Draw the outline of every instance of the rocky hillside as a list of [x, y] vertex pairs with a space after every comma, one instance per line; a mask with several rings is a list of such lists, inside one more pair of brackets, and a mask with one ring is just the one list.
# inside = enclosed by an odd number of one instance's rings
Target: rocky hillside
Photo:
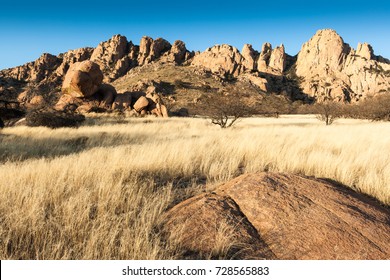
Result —
[[291, 100], [301, 100], [305, 102], [331, 100], [341, 102], [355, 102], [375, 95], [388, 93], [390, 89], [390, 61], [374, 54], [372, 47], [367, 43], [359, 44], [356, 50], [349, 46], [334, 30], [319, 30], [308, 42], [304, 43], [298, 55], [292, 57], [286, 53], [283, 45], [274, 48], [268, 43], [263, 44], [261, 51], [254, 50], [251, 45], [244, 45], [242, 51], [228, 45], [217, 45], [207, 49], [201, 53], [187, 50], [184, 42], [176, 41], [172, 44], [161, 38], [153, 39], [149, 37], [143, 37], [139, 45], [135, 45], [124, 36], [116, 35], [107, 41], [101, 43], [95, 48], [83, 48], [69, 51], [59, 55], [44, 54], [35, 61], [21, 66], [0, 71], [0, 99], [18, 101], [25, 105], [47, 103], [54, 106], [61, 97], [61, 88], [65, 75], [71, 66], [78, 62], [89, 60], [97, 64], [103, 73], [103, 82], [114, 86], [119, 93], [144, 90], [145, 86], [155, 86], [155, 92], [162, 95], [169, 108], [180, 107], [188, 107], [195, 108], [202, 96], [217, 93], [229, 94], [235, 93], [254, 102], [263, 97], [265, 93], [279, 95]]

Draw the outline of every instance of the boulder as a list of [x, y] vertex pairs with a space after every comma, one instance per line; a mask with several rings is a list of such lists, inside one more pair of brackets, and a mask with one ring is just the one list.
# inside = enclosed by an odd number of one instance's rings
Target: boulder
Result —
[[138, 112], [142, 112], [149, 104], [148, 100], [145, 96], [141, 96], [135, 103], [133, 107], [134, 107], [134, 109]]
[[150, 107], [148, 107], [148, 111], [152, 114], [158, 117], [163, 117], [161, 110], [161, 108], [159, 104], [155, 104], [154, 106]]
[[20, 93], [17, 98], [17, 101], [21, 103], [21, 104], [25, 104], [23, 103], [27, 102], [29, 92], [28, 91], [24, 91]]
[[217, 258], [222, 257], [226, 258], [247, 259], [273, 259], [274, 256], [272, 252], [258, 234], [256, 230], [240, 210], [237, 204], [229, 196], [223, 196], [213, 193], [202, 194], [187, 200], [177, 205], [167, 212], [165, 216], [164, 232], [166, 232], [171, 243], [175, 244], [185, 251], [186, 258]]
[[[216, 188], [212, 193], [198, 195], [177, 205], [168, 212], [165, 224], [168, 232], [174, 235], [179, 233], [182, 239], [178, 238], [182, 246], [190, 251], [198, 251], [208, 254], [218, 232], [218, 221], [225, 219], [225, 223], [234, 230], [221, 235], [220, 239], [235, 236], [235, 243], [247, 244], [252, 253], [247, 258], [304, 259], [365, 259], [390, 259], [390, 253], [390, 210], [374, 200], [329, 180], [312, 178], [296, 175], [264, 172], [256, 174], [246, 174]], [[235, 221], [242, 221], [241, 225]]]
[[94, 108], [93, 104], [87, 103], [85, 103], [83, 104], [78, 107], [77, 106], [76, 112], [82, 114], [83, 114], [87, 113], [92, 112], [95, 107]]
[[41, 106], [45, 103], [45, 99], [41, 95], [37, 95], [35, 96], [29, 101], [29, 105], [37, 106]]
[[83, 101], [82, 99], [73, 97], [65, 94], [66, 95], [61, 95], [61, 96], [58, 101], [54, 106], [54, 109], [60, 111], [62, 111], [71, 108], [71, 109], [75, 109], [83, 103]]
[[163, 104], [161, 104], [160, 108], [162, 116], [162, 117], [166, 118], [170, 116], [169, 115], [167, 107]]
[[74, 97], [89, 97], [93, 95], [97, 92], [99, 88], [102, 83], [103, 78], [103, 74], [99, 67], [99, 65], [89, 60], [81, 62], [77, 62], [70, 67], [64, 79], [62, 87], [62, 93]]
[[117, 91], [116, 90], [112, 85], [106, 84], [102, 84], [99, 88], [97, 92], [95, 93], [94, 97], [100, 102], [99, 107], [106, 108], [111, 108], [112, 103], [113, 105], [114, 100], [117, 95]]
[[114, 102], [112, 104], [112, 109], [115, 110], [129, 110], [131, 109], [132, 95], [131, 93], [122, 93], [124, 94], [120, 94], [116, 95]]

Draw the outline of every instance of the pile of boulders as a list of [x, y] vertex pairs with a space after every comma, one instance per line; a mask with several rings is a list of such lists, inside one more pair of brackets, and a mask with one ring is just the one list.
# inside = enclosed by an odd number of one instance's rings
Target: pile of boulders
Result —
[[81, 113], [86, 113], [94, 111], [109, 111], [113, 110], [126, 111], [131, 111], [133, 115], [142, 116], [150, 114], [160, 117], [168, 117], [168, 111], [160, 96], [156, 91], [157, 89], [152, 82], [141, 82], [138, 88], [131, 92], [118, 93], [112, 85], [103, 83], [103, 74], [98, 64], [89, 60], [75, 63], [71, 66], [66, 74], [62, 87], [62, 94], [59, 100], [55, 106], [55, 110], [65, 111], [69, 110]]

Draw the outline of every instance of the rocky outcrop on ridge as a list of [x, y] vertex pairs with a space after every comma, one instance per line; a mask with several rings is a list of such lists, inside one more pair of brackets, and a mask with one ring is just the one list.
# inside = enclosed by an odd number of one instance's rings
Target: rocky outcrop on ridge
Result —
[[168, 111], [161, 98], [158, 93], [158, 84], [153, 81], [140, 81], [136, 86], [138, 87], [132, 92], [127, 92], [118, 94], [114, 86], [103, 83], [103, 73], [98, 64], [90, 60], [86, 60], [82, 62], [76, 62], [71, 66], [66, 74], [62, 87], [62, 94], [54, 108], [60, 111], [76, 111], [80, 113], [87, 113], [93, 111], [108, 110], [133, 111], [133, 115], [141, 115], [152, 114], [159, 117], [168, 117]]
[[132, 43], [127, 41], [126, 37], [120, 35], [116, 35], [112, 37], [112, 38], [105, 42], [101, 42], [94, 50], [92, 54], [90, 59], [99, 65], [100, 68], [105, 75], [104, 80], [105, 82], [109, 82], [125, 74], [131, 67], [135, 65], [134, 63], [136, 48]]
[[387, 92], [390, 88], [390, 64], [383, 59], [374, 55], [372, 47], [366, 43], [359, 45], [356, 51], [343, 41], [343, 39], [333, 30], [327, 29], [318, 31], [308, 42], [303, 45], [297, 59], [296, 66], [296, 74], [302, 78], [301, 86], [304, 92], [314, 97], [319, 101], [329, 100], [340, 101], [355, 102], [367, 97], [375, 95], [382, 92]]
[[[390, 210], [372, 199], [331, 182], [294, 175], [273, 173], [260, 173], [243, 175], [219, 187], [211, 193], [200, 194], [175, 206], [166, 213], [163, 227], [168, 237], [178, 241], [180, 247], [196, 256], [211, 255], [214, 249], [223, 245], [228, 246], [232, 257], [237, 256], [242, 259], [332, 259], [390, 259]], [[217, 245], [220, 240], [231, 243]]]
[[213, 73], [218, 75], [224, 78], [231, 76], [236, 77], [242, 73], [245, 69], [242, 64], [243, 58], [238, 49], [229, 45], [223, 44], [225, 45], [217, 45], [211, 48], [209, 48], [203, 52], [195, 56], [192, 62], [193, 67], [194, 66], [206, 68]]
[[[7, 100], [21, 100], [23, 106], [29, 106], [30, 102], [37, 104], [39, 100], [52, 104], [56, 103], [61, 96], [59, 90], [69, 69], [76, 63], [89, 60], [97, 64], [103, 73], [103, 82], [107, 84], [126, 77], [128, 73], [136, 74], [135, 69], [141, 69], [153, 63], [158, 66], [149, 69], [159, 69], [158, 65], [167, 64], [191, 68], [202, 76], [210, 75], [222, 85], [218, 92], [226, 92], [226, 81], [232, 83], [238, 81], [252, 87], [260, 94], [266, 92], [285, 96], [292, 100], [315, 101], [320, 102], [328, 100], [339, 102], [357, 102], [363, 99], [390, 91], [390, 61], [374, 54], [373, 48], [367, 43], [359, 44], [354, 51], [335, 31], [327, 29], [318, 31], [308, 42], [303, 45], [298, 55], [293, 57], [287, 54], [283, 45], [273, 48], [270, 43], [263, 43], [261, 51], [257, 51], [249, 44], [244, 45], [241, 52], [236, 48], [228, 45], [216, 45], [202, 52], [191, 52], [187, 50], [184, 42], [177, 40], [172, 44], [161, 38], [142, 37], [139, 46], [134, 44], [124, 36], [116, 35], [107, 41], [101, 43], [95, 48], [83, 48], [66, 52], [57, 56], [45, 53], [35, 61], [24, 65], [0, 71], [0, 95]], [[163, 80], [166, 73], [161, 73], [158, 79]], [[33, 99], [37, 94], [42, 97]]]

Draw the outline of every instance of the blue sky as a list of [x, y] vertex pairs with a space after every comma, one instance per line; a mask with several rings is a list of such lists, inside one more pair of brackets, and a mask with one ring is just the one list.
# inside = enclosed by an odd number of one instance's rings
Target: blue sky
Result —
[[191, 0], [185, 1], [100, 1], [83, 1], [69, 0], [60, 2], [40, 0], [26, 2], [2, 0], [0, 11], [0, 69], [16, 66], [34, 60], [45, 52], [57, 55], [68, 50], [87, 46], [95, 47], [99, 42], [107, 40], [115, 34], [124, 35], [138, 45], [142, 36], [147, 35], [154, 38], [163, 37], [172, 43], [177, 39], [184, 40], [188, 49], [202, 51], [212, 45], [224, 43], [231, 44], [241, 50], [243, 44], [249, 43], [259, 50], [264, 42], [269, 42], [274, 46], [284, 43], [287, 53], [294, 55], [298, 52], [302, 44], [313, 36], [318, 29], [333, 28], [355, 49], [358, 42], [369, 42], [373, 47], [376, 54], [390, 58], [390, 1], [365, 1], [355, 0], [337, 1], [333, 0], [323, 1], [254, 1], [250, 0], [222, 1]]

